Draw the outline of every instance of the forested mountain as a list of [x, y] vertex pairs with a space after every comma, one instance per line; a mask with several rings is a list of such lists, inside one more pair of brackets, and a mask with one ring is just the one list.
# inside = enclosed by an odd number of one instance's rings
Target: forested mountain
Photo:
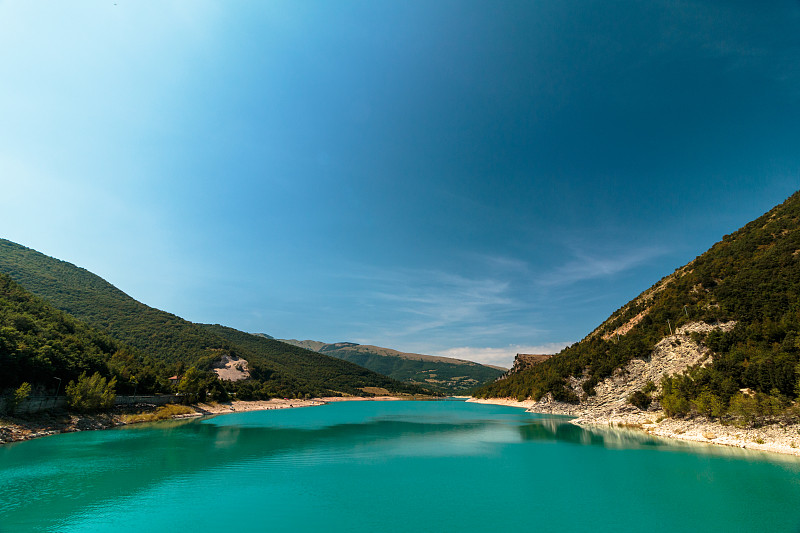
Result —
[[[691, 334], [692, 341], [711, 352], [710, 359], [680, 375], [668, 377], [659, 384], [663, 406], [670, 413], [686, 414], [693, 411], [720, 416], [747, 400], [767, 410], [789, 405], [798, 395], [798, 374], [800, 358], [800, 193], [795, 193], [782, 204], [718, 242], [711, 249], [663, 279], [617, 311], [585, 338], [543, 363], [482, 388], [477, 394], [483, 397], [514, 397], [539, 399], [549, 392], [558, 400], [574, 403], [595, 393], [595, 386], [634, 358], [647, 359], [656, 344], [682, 326], [692, 323], [711, 325], [736, 323], [734, 327], [712, 328]], [[653, 392], [651, 384], [643, 394]]]
[[62, 389], [69, 381], [77, 380], [81, 373], [91, 374], [98, 372], [105, 376], [117, 378], [118, 390], [129, 393], [134, 390], [133, 375], [141, 386], [141, 391], [168, 387], [168, 368], [92, 327], [59, 310], [22, 288], [7, 275], [0, 273], [0, 390], [18, 387], [22, 382], [28, 382], [36, 389]]
[[250, 371], [256, 378], [269, 379], [269, 371], [296, 376], [296, 380], [303, 385], [304, 390], [315, 390], [323, 393], [325, 389], [352, 394], [360, 394], [362, 388], [369, 387], [384, 388], [391, 391], [418, 394], [429, 393], [425, 389], [411, 384], [401, 384], [396, 380], [358, 365], [276, 340], [218, 325], [203, 325], [207, 330], [225, 339], [237, 348], [235, 352], [249, 361], [257, 361], [261, 358], [268, 358], [270, 365], [261, 369], [251, 367]]
[[469, 361], [438, 356], [401, 352], [392, 349], [346, 342], [329, 344], [310, 340], [280, 339], [284, 342], [312, 350], [350, 362], [401, 381], [426, 386], [442, 392], [453, 394], [463, 393], [495, 379], [504, 373], [505, 369], [483, 365]]
[[[242, 357], [248, 361], [252, 380], [247, 385], [248, 393], [254, 397], [316, 395], [343, 393], [364, 394], [363, 387], [381, 387], [393, 392], [421, 393], [421, 388], [400, 383], [373, 372], [365, 372], [363, 368], [315, 352], [299, 349], [272, 339], [258, 337], [225, 328], [192, 323], [172, 314], [148, 306], [135, 300], [106, 281], [84, 269], [0, 238], [0, 273], [5, 273], [24, 288], [55, 307], [96, 329], [120, 343], [126, 343], [171, 372], [180, 373], [192, 366], [201, 371], [209, 371], [224, 356]], [[242, 384], [229, 384], [228, 388], [234, 390]], [[252, 338], [259, 342], [248, 342]]]

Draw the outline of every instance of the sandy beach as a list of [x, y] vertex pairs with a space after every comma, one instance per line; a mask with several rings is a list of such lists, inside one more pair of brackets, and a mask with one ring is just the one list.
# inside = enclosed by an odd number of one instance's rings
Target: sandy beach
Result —
[[767, 425], [756, 428], [741, 428], [731, 425], [724, 425], [703, 417], [697, 417], [690, 419], [679, 419], [665, 418], [662, 411], [649, 411], [643, 412], [632, 408], [624, 412], [600, 413], [588, 412], [580, 406], [555, 402], [540, 403], [533, 400], [518, 401], [512, 398], [501, 398], [485, 399], [469, 398], [469, 402], [516, 407], [525, 409], [530, 412], [571, 416], [570, 422], [583, 427], [599, 426], [613, 428], [622, 428], [639, 430], [650, 435], [678, 440], [726, 446], [791, 455], [800, 456], [800, 424], [780, 425]]
[[196, 411], [192, 414], [180, 415], [177, 418], [223, 414], [238, 412], [256, 411], [317, 406], [333, 402], [354, 401], [398, 401], [408, 399], [403, 397], [393, 396], [363, 397], [349, 396], [347, 397], [326, 397], [303, 400], [297, 399], [278, 399], [247, 401], [235, 401], [224, 403], [201, 403], [188, 406]]
[[294, 399], [279, 399], [244, 401], [235, 401], [223, 403], [201, 403], [188, 406], [196, 411], [195, 413], [187, 415], [179, 415], [183, 417], [225, 414], [230, 413], [291, 408], [317, 406], [327, 403], [326, 399], [319, 398], [306, 400]]

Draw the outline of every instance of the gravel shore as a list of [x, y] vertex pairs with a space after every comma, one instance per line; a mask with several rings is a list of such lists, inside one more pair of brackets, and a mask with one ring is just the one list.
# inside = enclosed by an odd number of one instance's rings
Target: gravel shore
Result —
[[615, 427], [640, 430], [648, 434], [660, 437], [727, 446], [791, 455], [800, 456], [800, 424], [780, 425], [776, 424], [753, 428], [741, 428], [731, 425], [724, 425], [703, 417], [696, 417], [689, 419], [678, 419], [666, 418], [661, 411], [641, 411], [632, 406], [627, 406], [608, 411], [588, 408], [584, 406], [551, 401], [547, 402], [538, 402], [531, 400], [520, 401], [510, 398], [500, 398], [484, 399], [470, 398], [470, 402], [509, 406], [524, 408], [529, 412], [564, 415], [575, 417], [570, 422], [580, 426], [596, 426]]

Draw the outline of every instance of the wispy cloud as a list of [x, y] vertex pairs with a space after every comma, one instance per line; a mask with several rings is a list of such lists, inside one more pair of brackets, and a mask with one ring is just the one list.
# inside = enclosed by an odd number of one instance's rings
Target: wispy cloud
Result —
[[[449, 356], [503, 366], [511, 365], [516, 353], [538, 353], [557, 352], [569, 343], [555, 340], [543, 313], [557, 305], [553, 296], [565, 298], [571, 306], [576, 299], [585, 302], [599, 296], [585, 293], [585, 288], [579, 282], [618, 275], [667, 252], [654, 246], [631, 249], [610, 248], [605, 254], [574, 239], [567, 247], [568, 254], [562, 264], [543, 274], [537, 274], [533, 265], [509, 256], [473, 256], [472, 269], [456, 273], [435, 269], [400, 267], [385, 268], [355, 263], [348, 265], [348, 280], [342, 280], [342, 313], [347, 314], [347, 331], [337, 339], [386, 346], [404, 351]], [[569, 328], [558, 326], [562, 332]]]
[[669, 252], [661, 247], [652, 246], [640, 248], [616, 251], [610, 250], [604, 253], [599, 253], [576, 249], [572, 251], [573, 258], [550, 272], [539, 277], [537, 281], [541, 286], [564, 286], [587, 280], [613, 276], [637, 267], [657, 257], [664, 255]]
[[484, 265], [493, 271], [498, 272], [525, 273], [530, 273], [530, 265], [525, 261], [506, 255], [493, 255], [474, 253], [466, 253], [465, 256], [468, 260], [479, 263]]
[[510, 368], [513, 363], [515, 355], [519, 353], [534, 354], [544, 354], [557, 353], [570, 344], [566, 342], [553, 342], [540, 345], [511, 345], [503, 347], [457, 347], [438, 352], [439, 355]]
[[493, 270], [494, 277], [469, 276], [435, 270], [402, 268], [385, 270], [368, 267], [354, 267], [351, 271], [364, 301], [377, 302], [374, 320], [364, 323], [360, 333], [350, 339], [356, 342], [383, 345], [404, 351], [440, 355], [510, 368], [517, 353], [557, 353], [569, 342], [552, 342], [540, 344], [519, 342], [540, 337], [544, 334], [534, 318], [536, 303], [529, 300], [520, 289], [517, 276], [524, 262], [500, 258], [499, 262], [504, 264], [516, 273], [504, 273], [502, 269]]
[[451, 273], [429, 270], [400, 269], [389, 272], [374, 273], [370, 276], [362, 276], [368, 297], [403, 314], [403, 325], [394, 331], [395, 335], [417, 334], [435, 329], [481, 323], [489, 320], [497, 311], [515, 308], [519, 305], [510, 294], [508, 281], [488, 278], [471, 278]]

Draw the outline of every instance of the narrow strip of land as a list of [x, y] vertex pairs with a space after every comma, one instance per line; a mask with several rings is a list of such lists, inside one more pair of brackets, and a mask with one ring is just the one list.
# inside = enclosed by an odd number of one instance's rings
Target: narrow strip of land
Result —
[[[0, 444], [23, 441], [55, 434], [80, 431], [106, 429], [146, 421], [135, 419], [135, 410], [128, 409], [124, 411], [118, 411], [84, 414], [62, 411], [47, 411], [23, 417], [0, 416]], [[235, 401], [223, 403], [200, 403], [187, 406], [183, 413], [170, 416], [171, 419], [182, 419], [242, 412], [318, 406], [333, 402], [348, 401], [377, 401], [406, 400], [410, 397], [388, 396], [366, 397], [345, 396], [304, 399], [279, 399], [248, 401]], [[139, 411], [154, 412], [155, 408], [142, 407]]]

